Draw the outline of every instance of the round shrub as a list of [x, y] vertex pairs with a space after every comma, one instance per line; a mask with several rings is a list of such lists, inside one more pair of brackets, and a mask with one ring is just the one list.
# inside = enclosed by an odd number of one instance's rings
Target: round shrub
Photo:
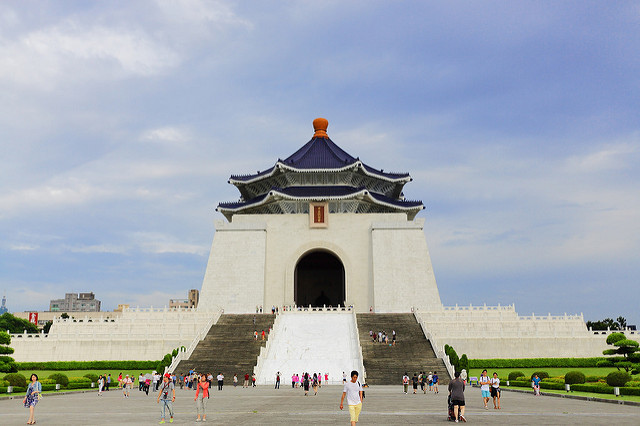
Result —
[[564, 383], [567, 384], [571, 385], [576, 384], [584, 384], [586, 380], [585, 376], [582, 372], [578, 371], [570, 371], [565, 374]]
[[25, 387], [26, 389], [27, 384], [27, 380], [25, 376], [19, 373], [12, 373], [4, 376], [3, 380], [8, 381], [11, 386], [16, 387]]
[[609, 386], [617, 387], [621, 387], [625, 386], [626, 382], [631, 381], [631, 376], [627, 372], [621, 371], [614, 371], [607, 375], [606, 381]]
[[509, 381], [513, 381], [516, 380], [521, 377], [526, 377], [524, 373], [520, 371], [513, 371], [509, 373], [508, 378]]
[[98, 375], [90, 373], [88, 373], [84, 375], [84, 377], [89, 379], [92, 382], [97, 382], [99, 377]]
[[545, 371], [536, 371], [531, 375], [531, 379], [533, 379], [535, 375], [539, 375], [537, 376], [541, 379], [549, 378], [550, 377], [548, 373]]
[[48, 378], [54, 380], [56, 384], [60, 384], [62, 386], [67, 386], [69, 382], [69, 381], [68, 377], [64, 374], [60, 373], [53, 373], [55, 374], [51, 374]]

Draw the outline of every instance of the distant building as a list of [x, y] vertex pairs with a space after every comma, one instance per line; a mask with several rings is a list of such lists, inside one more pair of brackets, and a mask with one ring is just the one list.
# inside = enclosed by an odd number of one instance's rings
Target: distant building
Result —
[[197, 308], [199, 300], [199, 290], [195, 289], [191, 289], [188, 293], [188, 297], [189, 301], [191, 307]]
[[95, 298], [94, 292], [88, 293], [66, 293], [64, 299], [50, 300], [50, 311], [55, 312], [100, 312], [100, 308], [101, 302]]
[[117, 308], [113, 310], [115, 311], [113, 312], [123, 312], [123, 310], [131, 308], [129, 304], [118, 304]]
[[199, 299], [199, 290], [195, 289], [191, 289], [188, 293], [188, 299], [170, 299], [169, 304], [169, 308], [197, 308]]
[[0, 305], [0, 315], [1, 315], [8, 312], [8, 310], [6, 307], [6, 295], [3, 295], [1, 307]]

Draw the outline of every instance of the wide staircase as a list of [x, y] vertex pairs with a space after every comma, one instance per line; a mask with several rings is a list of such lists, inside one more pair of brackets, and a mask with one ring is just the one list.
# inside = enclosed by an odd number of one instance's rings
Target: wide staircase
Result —
[[[275, 315], [269, 314], [246, 314], [240, 315], [222, 314], [217, 323], [212, 326], [207, 335], [197, 346], [188, 360], [182, 360], [174, 371], [178, 374], [193, 370], [200, 372], [213, 373], [214, 377], [221, 371], [229, 384], [234, 374], [237, 374], [241, 384], [245, 373], [252, 374], [260, 352], [260, 348], [266, 345], [266, 340], [261, 341], [261, 333], [263, 329], [268, 337], [268, 329], [273, 326]], [[258, 332], [258, 340], [254, 341], [254, 331]]]
[[[370, 385], [397, 385], [402, 384], [402, 378], [405, 372], [411, 377], [414, 373], [427, 372], [437, 372], [440, 384], [445, 385], [449, 383], [450, 378], [442, 359], [437, 358], [430, 342], [425, 336], [420, 325], [413, 314], [383, 314], [366, 313], [357, 315], [358, 327], [364, 365], [366, 372], [366, 382]], [[373, 343], [368, 331], [376, 332], [385, 331], [389, 339], [389, 344]], [[396, 346], [390, 346], [393, 329], [396, 333]]]

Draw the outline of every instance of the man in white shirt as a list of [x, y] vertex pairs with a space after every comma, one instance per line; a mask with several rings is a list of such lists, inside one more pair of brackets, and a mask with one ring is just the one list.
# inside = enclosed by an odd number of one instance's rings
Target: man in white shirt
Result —
[[362, 407], [362, 387], [358, 379], [358, 372], [354, 370], [351, 373], [351, 379], [349, 382], [345, 383], [340, 404], [340, 409], [343, 410], [343, 404], [346, 395], [347, 403], [349, 408], [351, 425], [355, 426], [358, 420]]
[[218, 386], [218, 390], [221, 391], [223, 387], [223, 383], [224, 377], [222, 373], [223, 372], [219, 372], [219, 373], [217, 376]]
[[479, 381], [482, 397], [485, 409], [488, 409], [488, 404], [490, 397], [490, 388], [491, 382], [487, 374], [487, 370], [485, 368], [480, 376]]

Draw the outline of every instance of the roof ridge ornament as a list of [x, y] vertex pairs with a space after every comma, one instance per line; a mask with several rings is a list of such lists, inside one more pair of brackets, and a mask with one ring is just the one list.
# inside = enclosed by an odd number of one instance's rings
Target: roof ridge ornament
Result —
[[328, 127], [328, 120], [324, 118], [317, 118], [313, 120], [313, 125], [315, 133], [314, 133], [313, 137], [316, 138], [328, 138], [326, 131]]

